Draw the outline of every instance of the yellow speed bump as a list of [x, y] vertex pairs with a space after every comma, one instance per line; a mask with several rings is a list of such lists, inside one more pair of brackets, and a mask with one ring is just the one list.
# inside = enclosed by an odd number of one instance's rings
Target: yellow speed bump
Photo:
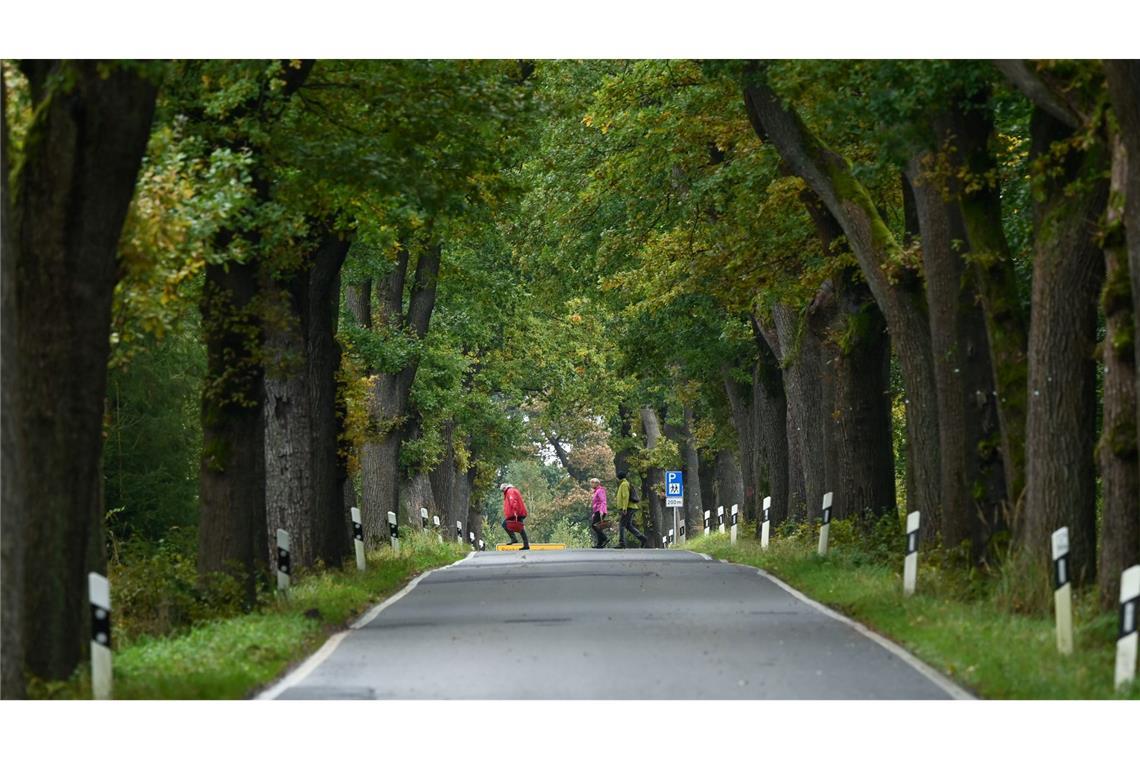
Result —
[[[564, 550], [567, 545], [559, 543], [531, 543], [528, 550]], [[517, 551], [522, 548], [522, 544], [500, 544], [495, 547], [499, 551]]]

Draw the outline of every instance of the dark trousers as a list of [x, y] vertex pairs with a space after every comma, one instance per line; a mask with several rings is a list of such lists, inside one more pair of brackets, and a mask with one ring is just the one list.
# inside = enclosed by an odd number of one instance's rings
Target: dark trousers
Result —
[[641, 542], [643, 546], [647, 543], [646, 538], [633, 524], [633, 520], [636, 510], [632, 508], [623, 510], [619, 527], [619, 546], [624, 546], [626, 542], [625, 533], [628, 531]]
[[[517, 540], [514, 532], [510, 531], [507, 527], [508, 518], [504, 518], [502, 525], [503, 528], [507, 533], [512, 544], [517, 542]], [[520, 532], [522, 537], [524, 547], [529, 547], [529, 541], [524, 527]], [[525, 520], [525, 516], [521, 516], [514, 518], [514, 519], [521, 523]]]
[[604, 531], [599, 527], [599, 523], [602, 521], [603, 517], [600, 512], [594, 512], [591, 523], [591, 528], [594, 532], [596, 537], [595, 548], [602, 548], [608, 541]]

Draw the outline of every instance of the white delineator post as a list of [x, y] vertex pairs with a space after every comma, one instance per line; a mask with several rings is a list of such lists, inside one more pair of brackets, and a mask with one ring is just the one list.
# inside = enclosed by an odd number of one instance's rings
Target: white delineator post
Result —
[[428, 527], [428, 509], [421, 507], [420, 510], [420, 514], [422, 523], [422, 527], [425, 531]]
[[710, 529], [711, 514], [710, 510], [704, 510], [704, 535], [709, 535]]
[[399, 551], [399, 543], [398, 526], [396, 514], [390, 510], [388, 513], [388, 519], [390, 531], [390, 536], [391, 548], [395, 551]]
[[433, 516], [433, 524], [436, 531], [439, 543], [443, 543], [444, 541], [442, 534], [440, 520], [438, 516]]
[[908, 513], [906, 524], [906, 552], [904, 562], [904, 594], [908, 596], [913, 595], [916, 585], [918, 544], [919, 540], [920, 511]]
[[353, 507], [351, 510], [351, 517], [353, 525], [353, 532], [356, 561], [358, 569], [362, 571], [366, 569], [365, 549], [363, 535], [362, 523], [360, 509]]
[[480, 551], [484, 551], [485, 549], [485, 543], [483, 539], [479, 539], [478, 542], [478, 550]]
[[462, 522], [457, 520], [456, 523], [456, 537], [457, 543], [461, 544], [463, 543], [463, 539]]
[[291, 572], [290, 534], [282, 529], [277, 529], [276, 534], [277, 555], [276, 559], [277, 569], [277, 586], [279, 591], [287, 592], [290, 586]]
[[766, 496], [763, 501], [763, 510], [761, 532], [761, 549], [768, 549], [770, 534], [770, 514], [771, 496]]
[[735, 545], [737, 541], [738, 525], [738, 504], [733, 504], [731, 508], [730, 523], [731, 544]]
[[473, 548], [475, 545], [475, 535], [474, 533], [469, 531], [469, 543]]
[[823, 497], [823, 507], [822, 514], [823, 518], [819, 537], [818, 552], [819, 556], [826, 556], [828, 548], [829, 525], [831, 517], [831, 508], [833, 496], [833, 492], [826, 492]]
[[670, 529], [668, 536], [668, 544], [671, 545], [675, 544], [675, 533], [673, 529]]
[[91, 614], [91, 670], [93, 699], [112, 699], [112, 669], [110, 603], [109, 583], [107, 578], [97, 573], [91, 572], [88, 576], [89, 598]]
[[1063, 654], [1071, 654], [1073, 650], [1072, 609], [1072, 589], [1069, 568], [1069, 533], [1067, 527], [1063, 527], [1052, 533], [1051, 537], [1054, 591], [1054, 599], [1056, 626], [1056, 638], [1058, 651]]
[[1134, 565], [1122, 572], [1120, 587], [1120, 623], [1118, 635], [1115, 671], [1115, 685], [1117, 689], [1124, 689], [1132, 682], [1136, 670], [1138, 643], [1137, 617], [1140, 612], [1140, 565]]
[[686, 539], [686, 525], [684, 521], [682, 521], [679, 526], [679, 536], [681, 543], [685, 543]]
[[723, 534], [725, 531], [725, 520], [724, 518], [725, 510], [723, 505], [719, 506], [717, 511], [718, 527], [718, 532]]

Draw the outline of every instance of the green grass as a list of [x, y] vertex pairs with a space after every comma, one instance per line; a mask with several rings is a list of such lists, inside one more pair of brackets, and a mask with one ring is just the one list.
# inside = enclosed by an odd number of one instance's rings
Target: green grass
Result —
[[[399, 554], [387, 548], [369, 555], [367, 571], [358, 573], [353, 562], [344, 569], [311, 574], [298, 580], [286, 598], [277, 598], [253, 613], [199, 623], [182, 633], [166, 636], [140, 636], [114, 651], [114, 695], [116, 699], [236, 699], [247, 697], [279, 676], [290, 666], [312, 653], [333, 633], [374, 604], [398, 590], [416, 574], [457, 561], [466, 555], [467, 548], [454, 543], [439, 544], [431, 533], [402, 540]], [[30, 696], [44, 698], [87, 698], [90, 694], [88, 667], [81, 667], [75, 677], [65, 682], [34, 684]]]
[[812, 598], [859, 621], [901, 645], [980, 697], [1011, 699], [1075, 699], [1140, 698], [1140, 684], [1135, 682], [1130, 692], [1118, 695], [1113, 688], [1117, 615], [1095, 611], [1094, 591], [1074, 599], [1074, 653], [1066, 658], [1056, 652], [1054, 618], [1008, 613], [995, 598], [996, 580], [938, 566], [939, 558], [920, 555], [916, 595], [908, 598], [902, 594], [902, 538], [897, 539], [898, 552], [856, 537], [851, 526], [833, 522], [827, 558], [817, 556], [814, 529], [804, 529], [773, 537], [767, 552], [761, 550], [758, 540], [742, 537], [734, 548], [726, 536], [714, 535], [692, 539], [684, 548], [740, 564], [763, 568]]

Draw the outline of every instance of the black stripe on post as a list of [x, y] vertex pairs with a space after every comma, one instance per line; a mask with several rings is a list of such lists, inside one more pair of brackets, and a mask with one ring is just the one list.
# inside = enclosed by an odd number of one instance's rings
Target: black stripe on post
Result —
[[732, 513], [732, 517], [731, 524], [732, 526], [736, 526], [738, 523], [738, 514], [736, 513]]
[[1054, 580], [1054, 589], [1058, 590], [1067, 583], [1071, 582], [1068, 573], [1068, 565], [1067, 561], [1069, 556], [1067, 553], [1053, 560]]
[[907, 534], [906, 551], [907, 555], [913, 554], [917, 552], [919, 537], [918, 531], [913, 531]]
[[390, 529], [390, 534], [392, 538], [398, 539], [399, 535], [398, 534], [398, 524], [391, 522], [389, 523]]
[[96, 604], [90, 604], [91, 618], [92, 641], [107, 647], [111, 648], [111, 628], [110, 611]]
[[680, 536], [683, 538], [686, 534], [686, 528], [684, 523], [681, 523], [679, 527]]
[[1138, 596], [1121, 603], [1120, 610], [1118, 639], [1121, 639], [1133, 633], [1137, 632], [1137, 612], [1140, 605], [1140, 596]]
[[363, 541], [363, 533], [362, 524], [359, 522], [353, 522], [353, 536], [355, 540]]
[[763, 522], [769, 522], [770, 518], [769, 514], [770, 512], [770, 508], [765, 508], [763, 514]]
[[707, 530], [710, 526], [710, 518], [705, 516], [704, 521], [704, 526]]
[[831, 517], [831, 507], [823, 508], [823, 524], [829, 524]]
[[289, 551], [279, 546], [277, 549], [277, 570], [291, 576], [291, 557]]

